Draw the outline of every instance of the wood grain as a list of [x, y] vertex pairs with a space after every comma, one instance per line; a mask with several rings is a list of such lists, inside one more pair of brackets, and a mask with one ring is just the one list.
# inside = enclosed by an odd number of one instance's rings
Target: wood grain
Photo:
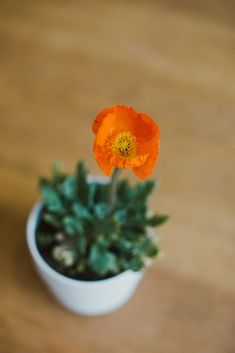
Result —
[[[0, 183], [1, 251], [0, 353], [73, 353], [139, 353], [235, 353], [235, 307], [234, 248], [235, 244], [234, 195], [234, 112], [234, 31], [232, 17], [234, 2], [227, 0], [188, 2], [176, 0], [160, 1], [105, 1], [1, 0], [0, 8]], [[85, 158], [93, 174], [100, 172], [93, 158], [91, 124], [97, 112], [102, 108], [117, 103], [132, 105], [138, 110], [148, 112], [161, 126], [161, 156], [159, 165], [153, 176], [161, 180], [161, 187], [152, 199], [152, 208], [171, 214], [171, 222], [158, 231], [165, 257], [149, 270], [137, 294], [124, 308], [110, 315], [99, 318], [83, 318], [65, 311], [51, 298], [33, 270], [25, 243], [25, 224], [29, 210], [37, 198], [37, 176], [48, 173], [48, 166], [52, 160], [63, 159], [70, 171], [78, 159]], [[131, 173], [126, 173], [131, 179], [136, 180]]]

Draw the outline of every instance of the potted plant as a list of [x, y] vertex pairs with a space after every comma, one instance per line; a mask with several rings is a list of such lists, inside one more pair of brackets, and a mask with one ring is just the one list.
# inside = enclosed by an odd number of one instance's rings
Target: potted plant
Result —
[[157, 183], [153, 180], [142, 181], [133, 186], [125, 179], [117, 179], [122, 169], [131, 168], [140, 179], [146, 179], [155, 167], [159, 154], [159, 128], [150, 117], [143, 113], [138, 113], [134, 109], [123, 106], [116, 106], [100, 111], [93, 124], [93, 130], [95, 134], [94, 149], [94, 156], [105, 176], [101, 177], [93, 177], [89, 175], [84, 162], [79, 162], [74, 173], [67, 174], [59, 164], [54, 165], [51, 178], [40, 178], [40, 190], [42, 200], [32, 210], [27, 223], [27, 240], [29, 249], [37, 271], [54, 295], [62, 305], [74, 312], [86, 315], [97, 315], [107, 313], [121, 306], [131, 297], [143, 275], [145, 267], [160, 252], [155, 237], [150, 230], [168, 220], [166, 215], [150, 214], [147, 205], [147, 200]]

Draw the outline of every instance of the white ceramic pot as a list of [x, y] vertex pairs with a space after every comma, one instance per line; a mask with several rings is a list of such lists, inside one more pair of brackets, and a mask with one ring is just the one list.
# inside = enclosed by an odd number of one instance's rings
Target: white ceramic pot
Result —
[[60, 303], [66, 308], [76, 313], [93, 316], [94, 315], [99, 315], [108, 313], [122, 306], [132, 296], [136, 289], [138, 284], [143, 276], [143, 272], [134, 272], [129, 270], [111, 278], [95, 281], [82, 281], [63, 276], [48, 265], [42, 257], [37, 247], [35, 236], [39, 220], [40, 212], [42, 208], [42, 203], [38, 203], [31, 211], [27, 224], [27, 239], [28, 247], [32, 257], [36, 270], [49, 289]]

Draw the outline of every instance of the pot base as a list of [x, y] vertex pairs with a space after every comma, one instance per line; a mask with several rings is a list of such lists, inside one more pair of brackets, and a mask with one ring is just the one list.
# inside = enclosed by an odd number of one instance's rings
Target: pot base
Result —
[[140, 281], [143, 276], [143, 272], [136, 272], [129, 270], [111, 278], [95, 281], [82, 281], [63, 276], [48, 265], [42, 257], [37, 247], [36, 240], [36, 231], [41, 210], [43, 206], [43, 203], [38, 203], [32, 210], [27, 223], [27, 243], [36, 269], [38, 273], [47, 286], [59, 303], [69, 310], [75, 313], [90, 316], [94, 316], [107, 314], [119, 308], [127, 302], [133, 295]]

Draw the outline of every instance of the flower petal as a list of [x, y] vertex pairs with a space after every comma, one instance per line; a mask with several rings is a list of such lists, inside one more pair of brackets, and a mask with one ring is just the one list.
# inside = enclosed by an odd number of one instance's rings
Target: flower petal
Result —
[[136, 157], [128, 158], [122, 158], [119, 156], [110, 154], [109, 159], [111, 164], [115, 169], [115, 167], [120, 168], [126, 169], [131, 168], [138, 167], [144, 164], [148, 157], [148, 155], [137, 155]]
[[94, 144], [94, 156], [100, 168], [103, 172], [105, 175], [110, 176], [112, 172], [113, 168], [108, 158], [108, 156], [106, 152], [101, 146]]
[[94, 122], [93, 121], [92, 129], [95, 135], [96, 134], [97, 134], [100, 127], [104, 118], [110, 113], [113, 111], [113, 108], [104, 108], [97, 116]]
[[107, 108], [100, 112], [96, 118], [93, 124], [93, 131], [96, 135], [100, 131], [101, 127], [104, 133], [105, 130], [106, 135], [110, 134], [115, 131], [115, 132], [124, 130], [128, 130], [133, 131], [138, 122], [139, 118], [138, 119], [138, 114], [133, 108], [117, 105], [111, 108]]
[[153, 151], [150, 154], [145, 162], [141, 166], [133, 168], [133, 171], [139, 178], [144, 179], [150, 175], [154, 169], [155, 166], [158, 160], [160, 148], [160, 143], [158, 142], [155, 147]]

